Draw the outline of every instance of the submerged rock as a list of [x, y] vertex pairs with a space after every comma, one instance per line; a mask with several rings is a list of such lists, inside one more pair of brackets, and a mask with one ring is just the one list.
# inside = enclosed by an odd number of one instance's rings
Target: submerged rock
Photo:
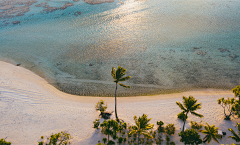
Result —
[[77, 11], [73, 14], [76, 16], [81, 15], [81, 12]]
[[22, 21], [15, 21], [11, 22], [14, 24], [18, 24]]
[[55, 11], [59, 8], [56, 7], [48, 7], [42, 11], [44, 11], [48, 12], [46, 13]]
[[113, 0], [84, 0], [86, 3], [91, 4], [99, 4], [107, 2], [110, 3], [115, 1]]
[[217, 50], [220, 50], [220, 52], [231, 52], [227, 49], [220, 48]]
[[204, 56], [208, 53], [206, 52], [204, 52], [200, 50], [200, 51], [197, 52], [198, 55]]
[[230, 60], [233, 60], [238, 57], [240, 57], [234, 54], [232, 55], [229, 54], [229, 57], [233, 58]]
[[62, 7], [59, 8], [62, 10], [67, 8], [68, 7], [73, 6], [73, 3], [68, 3], [64, 4]]

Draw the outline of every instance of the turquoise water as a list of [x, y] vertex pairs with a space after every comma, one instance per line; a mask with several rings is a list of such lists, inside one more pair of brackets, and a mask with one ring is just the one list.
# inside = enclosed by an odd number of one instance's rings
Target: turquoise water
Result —
[[[0, 10], [0, 59], [9, 62], [16, 64], [21, 63], [22, 66], [38, 74], [60, 90], [69, 93], [81, 95], [92, 95], [109, 96], [114, 95], [114, 85], [112, 77], [110, 73], [112, 67], [122, 66], [127, 69], [127, 74], [133, 77], [124, 83], [130, 85], [132, 89], [119, 88], [118, 92], [119, 96], [154, 94], [207, 88], [230, 89], [240, 84], [240, 10], [240, 1], [227, 1], [205, 0], [201, 1], [191, 0], [178, 1], [172, 0], [163, 0], [159, 1], [151, 0], [144, 1], [130, 0], [122, 1], [123, 4], [116, 0], [112, 3], [106, 3], [94, 5], [88, 4], [81, 0], [77, 2], [70, 0], [61, 1], [59, 0], [52, 1], [39, 0], [28, 7], [31, 9], [22, 16], [8, 16], [5, 10]], [[35, 6], [45, 1], [51, 7], [55, 7], [59, 8], [65, 4], [71, 2], [74, 6], [70, 6], [63, 10], [59, 9], [52, 12], [41, 11], [45, 8]], [[20, 24], [12, 24], [13, 21], [20, 21]], [[3, 8], [4, 0], [0, 1]], [[16, 4], [15, 7], [23, 5]], [[81, 12], [79, 15], [75, 12]]]

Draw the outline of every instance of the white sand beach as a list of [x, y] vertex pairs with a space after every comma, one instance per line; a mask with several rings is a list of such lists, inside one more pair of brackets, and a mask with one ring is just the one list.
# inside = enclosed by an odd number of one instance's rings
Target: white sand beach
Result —
[[[61, 131], [66, 131], [72, 135], [71, 143], [75, 145], [84, 144], [82, 145], [95, 144], [104, 136], [93, 128], [93, 121], [98, 118], [99, 112], [95, 112], [95, 104], [101, 99], [108, 103], [108, 111], [114, 111], [114, 97], [90, 97], [70, 95], [59, 91], [41, 78], [27, 69], [4, 62], [0, 62], [0, 118], [0, 138], [6, 138], [14, 145], [37, 144], [42, 135], [49, 136], [53, 133], [57, 133]], [[225, 121], [223, 118], [223, 110], [221, 106], [217, 104], [217, 99], [223, 97], [234, 97], [234, 95], [231, 91], [206, 89], [202, 91], [193, 91], [180, 93], [149, 96], [127, 97], [119, 97], [117, 106], [118, 110], [118, 116], [126, 122], [132, 124], [134, 123], [133, 116], [135, 115], [139, 116], [143, 114], [148, 114], [148, 117], [152, 118], [151, 123], [154, 123], [154, 127], [156, 130], [156, 122], [162, 120], [165, 124], [174, 123], [176, 127], [175, 135], [170, 138], [177, 144], [181, 144], [178, 134], [183, 123], [177, 119], [177, 115], [180, 111], [180, 108], [176, 105], [176, 101], [182, 101], [182, 96], [187, 96], [192, 95], [202, 103], [202, 109], [196, 112], [204, 115], [204, 118], [198, 118], [190, 114], [187, 122], [188, 124], [191, 120], [200, 122], [201, 120], [210, 124], [210, 125], [214, 124], [228, 134], [218, 141], [223, 144], [227, 144], [234, 143], [234, 140], [227, 137], [232, 134], [226, 129], [232, 128], [236, 131], [236, 123], [240, 121], [240, 119], [233, 119], [230, 121]], [[212, 140], [211, 144], [216, 144]], [[204, 136], [200, 133], [202, 138]]]

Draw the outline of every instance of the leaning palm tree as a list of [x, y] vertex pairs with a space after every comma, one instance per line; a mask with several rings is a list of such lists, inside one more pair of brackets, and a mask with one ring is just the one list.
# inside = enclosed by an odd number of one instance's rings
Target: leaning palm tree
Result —
[[137, 139], [137, 144], [139, 144], [139, 138], [141, 134], [148, 138], [153, 138], [148, 131], [148, 130], [153, 128], [154, 125], [149, 123], [149, 122], [151, 119], [150, 117], [149, 119], [146, 117], [149, 117], [145, 114], [144, 113], [141, 117], [137, 118], [137, 116], [134, 116], [135, 124], [137, 125], [132, 126], [132, 130], [128, 133], [130, 134], [128, 135], [137, 134], [138, 140]]
[[[234, 139], [236, 142], [240, 142], [240, 124], [239, 123], [237, 123], [237, 127], [238, 127], [238, 134], [237, 133], [235, 133], [235, 131], [232, 128], [229, 128], [228, 130], [231, 131], [232, 134], [233, 134], [233, 136], [230, 136], [228, 138], [231, 138]], [[239, 135], [238, 134], [239, 134]]]
[[184, 129], [186, 121], [187, 116], [189, 112], [192, 114], [201, 118], [204, 116], [195, 112], [197, 109], [201, 109], [201, 103], [197, 103], [197, 101], [193, 96], [189, 96], [188, 98], [184, 96], [183, 97], [183, 104], [181, 104], [181, 103], [177, 101], [176, 103], [181, 109], [185, 115], [184, 123], [183, 126], [183, 130], [182, 130], [184, 133]]
[[207, 122], [206, 124], [208, 125], [204, 126], [205, 130], [200, 130], [198, 131], [204, 133], [202, 134], [206, 134], [206, 135], [203, 139], [204, 144], [205, 142], [210, 143], [212, 139], [218, 143], [219, 143], [217, 139], [218, 138], [222, 138], [220, 137], [222, 136], [218, 135], [218, 127], [215, 127], [215, 125], [210, 126]]
[[124, 72], [128, 71], [124, 68], [120, 66], [118, 66], [117, 71], [113, 66], [112, 69], [111, 74], [113, 78], [115, 83], [116, 83], [115, 94], [115, 116], [118, 122], [119, 122], [119, 120], [117, 114], [117, 108], [116, 110], [117, 106], [116, 94], [117, 92], [117, 84], [119, 84], [121, 86], [128, 88], [130, 88], [130, 86], [125, 85], [121, 83], [118, 83], [124, 81], [125, 81], [131, 78], [131, 76], [123, 77], [126, 73]]

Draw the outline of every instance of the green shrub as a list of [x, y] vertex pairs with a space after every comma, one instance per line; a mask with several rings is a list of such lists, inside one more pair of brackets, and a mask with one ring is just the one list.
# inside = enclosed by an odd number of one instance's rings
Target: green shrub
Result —
[[163, 132], [164, 132], [164, 126], [162, 125], [164, 125], [163, 121], [157, 121], [158, 129], [158, 133]]
[[173, 135], [175, 132], [175, 128], [174, 124], [168, 124], [165, 128], [165, 132], [169, 135]]
[[107, 138], [103, 138], [102, 140], [104, 143], [104, 145], [107, 141]]
[[[178, 116], [179, 119], [181, 119], [182, 121], [185, 121], [188, 118], [188, 116], [186, 117], [186, 114], [184, 114], [184, 112], [179, 113], [177, 116]], [[186, 118], [185, 117], [186, 117]]]
[[3, 138], [1, 139], [0, 140], [0, 145], [11, 145], [11, 142], [4, 141], [6, 140]]
[[170, 140], [170, 138], [167, 134], [166, 136], [166, 141], [169, 142]]
[[99, 129], [98, 128], [100, 124], [100, 119], [95, 119], [95, 121], [93, 121], [94, 127], [93, 128]]
[[107, 144], [108, 145], [115, 145], [115, 142], [111, 140], [109, 140]]
[[[47, 136], [47, 138], [49, 141], [49, 145], [65, 145], [70, 144], [69, 141], [71, 137], [70, 134], [67, 133], [62, 131], [63, 132], [55, 133], [57, 134], [53, 134], [48, 138]], [[39, 144], [37, 145], [44, 145], [44, 142], [42, 141], [37, 143]], [[41, 140], [42, 139], [45, 137], [41, 136]]]
[[185, 143], [186, 144], [195, 144], [197, 145], [202, 143], [202, 139], [201, 139], [199, 134], [198, 133], [198, 132], [193, 129], [187, 129], [183, 132], [182, 130], [179, 134], [180, 138], [181, 137], [180, 141]]
[[121, 137], [118, 138], [118, 142], [120, 145], [123, 141], [123, 138]]
[[190, 124], [191, 122], [191, 128], [196, 129], [198, 130], [202, 128], [203, 125], [200, 123], [195, 122], [191, 121]]
[[95, 107], [96, 111], [98, 111], [102, 112], [106, 111], [107, 107], [107, 104], [106, 106], [103, 100], [101, 100], [98, 102], [97, 103]]
[[123, 129], [127, 129], [127, 123], [125, 121], [122, 125]]

